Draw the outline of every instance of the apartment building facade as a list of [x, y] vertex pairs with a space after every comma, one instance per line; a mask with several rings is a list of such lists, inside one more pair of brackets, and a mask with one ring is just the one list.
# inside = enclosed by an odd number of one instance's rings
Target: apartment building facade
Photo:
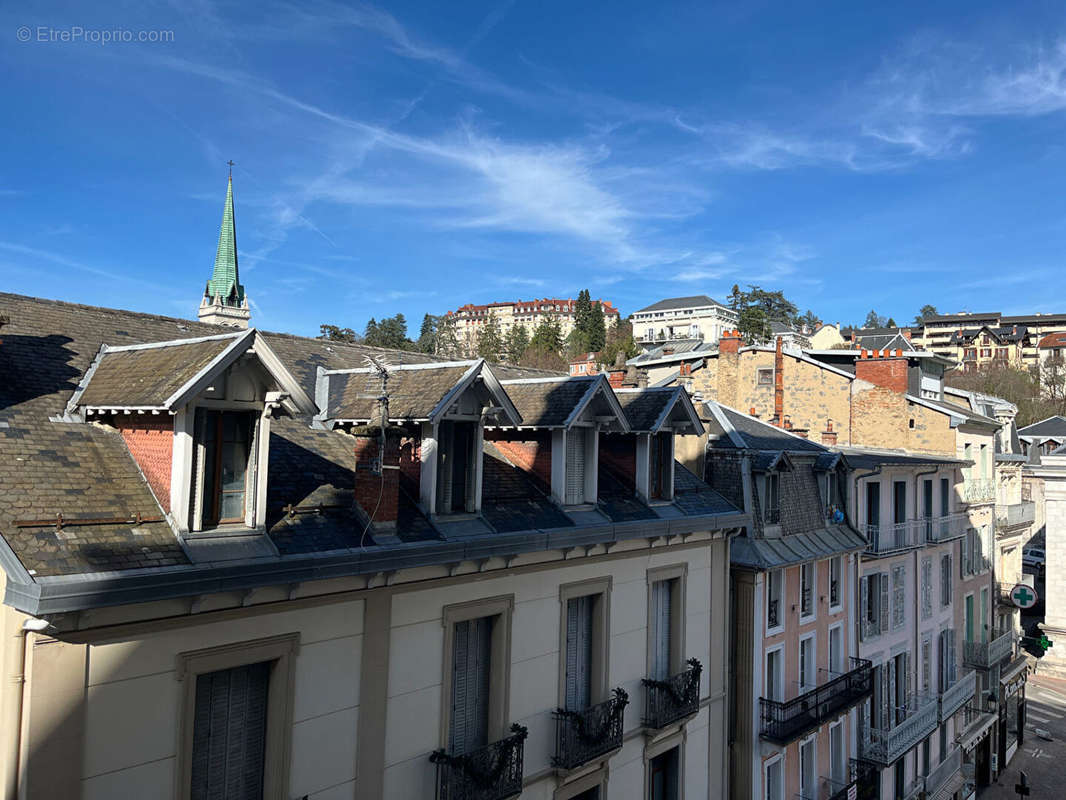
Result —
[[[570, 298], [541, 298], [541, 299], [506, 301], [484, 304], [466, 304], [453, 311], [447, 311], [447, 317], [454, 322], [456, 335], [467, 353], [475, 353], [478, 333], [493, 317], [498, 322], [502, 334], [506, 335], [514, 326], [522, 326], [530, 337], [542, 320], [550, 318], [556, 321], [564, 338], [572, 332], [575, 328], [577, 300]], [[596, 300], [600, 305], [608, 327], [620, 320], [620, 312], [610, 301]]]
[[707, 481], [724, 493], [750, 494], [753, 524], [732, 545], [733, 638], [732, 657], [736, 678], [732, 695], [731, 796], [735, 798], [846, 798], [858, 783], [856, 707], [871, 695], [871, 664], [857, 656], [855, 578], [858, 555], [866, 543], [843, 513], [847, 470], [843, 455], [711, 401], [705, 407], [708, 428]]
[[1040, 359], [1039, 342], [1049, 335], [1066, 333], [1066, 314], [1003, 315], [998, 311], [939, 315], [927, 318], [922, 326], [913, 329], [912, 339], [916, 346], [952, 359], [963, 365], [970, 364], [977, 366], [993, 363], [1005, 363], [1015, 366], [1036, 366]]
[[0, 304], [7, 319], [0, 357], [9, 376], [0, 410], [0, 559], [6, 575], [2, 663], [6, 664], [4, 778], [11, 797], [206, 797], [224, 782], [263, 798], [445, 797], [548, 798], [708, 798], [726, 795], [728, 540], [748, 523], [744, 512], [673, 461], [674, 439], [703, 430], [687, 394], [678, 389], [613, 391], [604, 377], [533, 379], [518, 371], [496, 373], [483, 361], [445, 362], [390, 352], [385, 373], [364, 364], [383, 355], [372, 348], [246, 330], [235, 332], [182, 320], [3, 295]]
[[705, 295], [665, 299], [640, 309], [632, 314], [633, 335], [638, 344], [647, 349], [674, 341], [716, 342], [726, 330], [736, 327], [738, 317], [736, 311]]

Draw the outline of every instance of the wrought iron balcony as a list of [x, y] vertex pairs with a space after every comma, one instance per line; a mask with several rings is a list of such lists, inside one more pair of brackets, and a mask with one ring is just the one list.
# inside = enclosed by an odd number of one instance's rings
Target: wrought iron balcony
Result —
[[[858, 799], [863, 800], [874, 800], [880, 796], [880, 766], [874, 763], [864, 759], [849, 758], [852, 783], [856, 784]], [[835, 796], [830, 800], [844, 800], [840, 797]]]
[[976, 692], [976, 673], [969, 670], [945, 690], [940, 693], [939, 700], [940, 707], [939, 718], [940, 722], [944, 722], [973, 698]]
[[963, 512], [956, 512], [939, 517], [931, 518], [923, 518], [920, 522], [924, 530], [926, 542], [939, 543], [959, 538], [965, 535], [969, 525], [968, 515]]
[[939, 705], [935, 697], [927, 695], [921, 695], [913, 700], [907, 709], [905, 718], [899, 723], [887, 728], [867, 728], [860, 738], [860, 754], [863, 759], [872, 761], [883, 767], [889, 766], [937, 728]]
[[962, 749], [956, 746], [925, 778], [924, 787], [927, 797], [935, 797], [940, 790], [945, 788], [957, 776], [961, 777], [962, 759]]
[[969, 504], [975, 504], [993, 502], [995, 498], [995, 484], [993, 480], [987, 479], [965, 479], [963, 486], [962, 493], [964, 501]]
[[892, 554], [924, 544], [924, 538], [918, 535], [920, 531], [919, 521], [912, 520], [893, 524], [876, 524], [868, 523], [863, 526], [868, 541], [867, 554], [884, 555]]
[[437, 800], [504, 800], [520, 795], [522, 790], [524, 742], [527, 736], [527, 728], [513, 723], [510, 736], [466, 754], [456, 755], [448, 754], [443, 749], [435, 751], [429, 758], [437, 767]]
[[688, 668], [680, 673], [664, 680], [646, 679], [641, 680], [646, 689], [645, 698], [645, 711], [643, 723], [648, 728], [659, 729], [697, 713], [700, 700], [700, 680], [702, 672], [702, 665], [696, 658], [688, 659]]
[[562, 769], [573, 769], [621, 747], [623, 736], [623, 722], [624, 710], [629, 702], [628, 694], [622, 688], [615, 688], [610, 699], [580, 711], [558, 709], [554, 715], [556, 722], [556, 752], [552, 759], [552, 766]]
[[821, 685], [791, 700], [783, 702], [760, 697], [761, 737], [777, 744], [784, 745], [794, 741], [805, 733], [816, 728], [857, 704], [871, 693], [871, 661], [851, 657], [851, 669]]
[[963, 663], [979, 668], [986, 669], [1001, 662], [1012, 654], [1015, 635], [1013, 630], [994, 631], [995, 636], [988, 641], [982, 642], [964, 641]]
[[1020, 502], [1012, 504], [1004, 505], [996, 504], [996, 528], [1001, 531], [1010, 530], [1034, 524], [1036, 506], [1035, 502]]

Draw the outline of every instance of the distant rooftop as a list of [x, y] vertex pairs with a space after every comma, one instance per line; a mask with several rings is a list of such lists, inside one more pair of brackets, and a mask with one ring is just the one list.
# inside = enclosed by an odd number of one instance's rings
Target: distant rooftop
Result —
[[672, 310], [685, 308], [715, 306], [726, 307], [721, 303], [706, 295], [699, 295], [695, 296], [690, 296], [664, 299], [646, 307], [638, 309], [637, 313]]

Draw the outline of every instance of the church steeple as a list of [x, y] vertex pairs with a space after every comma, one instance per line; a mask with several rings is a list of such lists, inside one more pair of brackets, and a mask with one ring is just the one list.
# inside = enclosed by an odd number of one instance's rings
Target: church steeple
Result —
[[206, 286], [199, 310], [199, 320], [208, 323], [243, 328], [247, 328], [250, 315], [248, 300], [239, 279], [233, 200], [232, 170], [229, 177], [213, 273]]

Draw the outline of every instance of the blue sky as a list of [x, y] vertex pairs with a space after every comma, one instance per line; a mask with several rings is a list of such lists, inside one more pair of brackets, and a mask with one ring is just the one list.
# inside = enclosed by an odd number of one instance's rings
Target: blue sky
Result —
[[[0, 10], [0, 65], [7, 123], [0, 131], [0, 289], [48, 297], [191, 317], [213, 262], [226, 179], [225, 160], [233, 158], [240, 269], [260, 327], [314, 335], [323, 321], [361, 329], [368, 318], [404, 312], [415, 334], [421, 316], [473, 302], [575, 293], [585, 287], [629, 312], [663, 297], [702, 293], [722, 298], [735, 282], [779, 289], [828, 321], [860, 321], [871, 307], [903, 323], [928, 301], [943, 310], [1066, 311], [1063, 258], [1066, 241], [1066, 18], [1060, 3], [807, 3], [490, 2], [365, 4], [321, 2], [230, 4], [201, 1], [176, 3], [10, 3]], [[169, 31], [170, 42], [47, 41], [79, 26], [85, 31]]]

